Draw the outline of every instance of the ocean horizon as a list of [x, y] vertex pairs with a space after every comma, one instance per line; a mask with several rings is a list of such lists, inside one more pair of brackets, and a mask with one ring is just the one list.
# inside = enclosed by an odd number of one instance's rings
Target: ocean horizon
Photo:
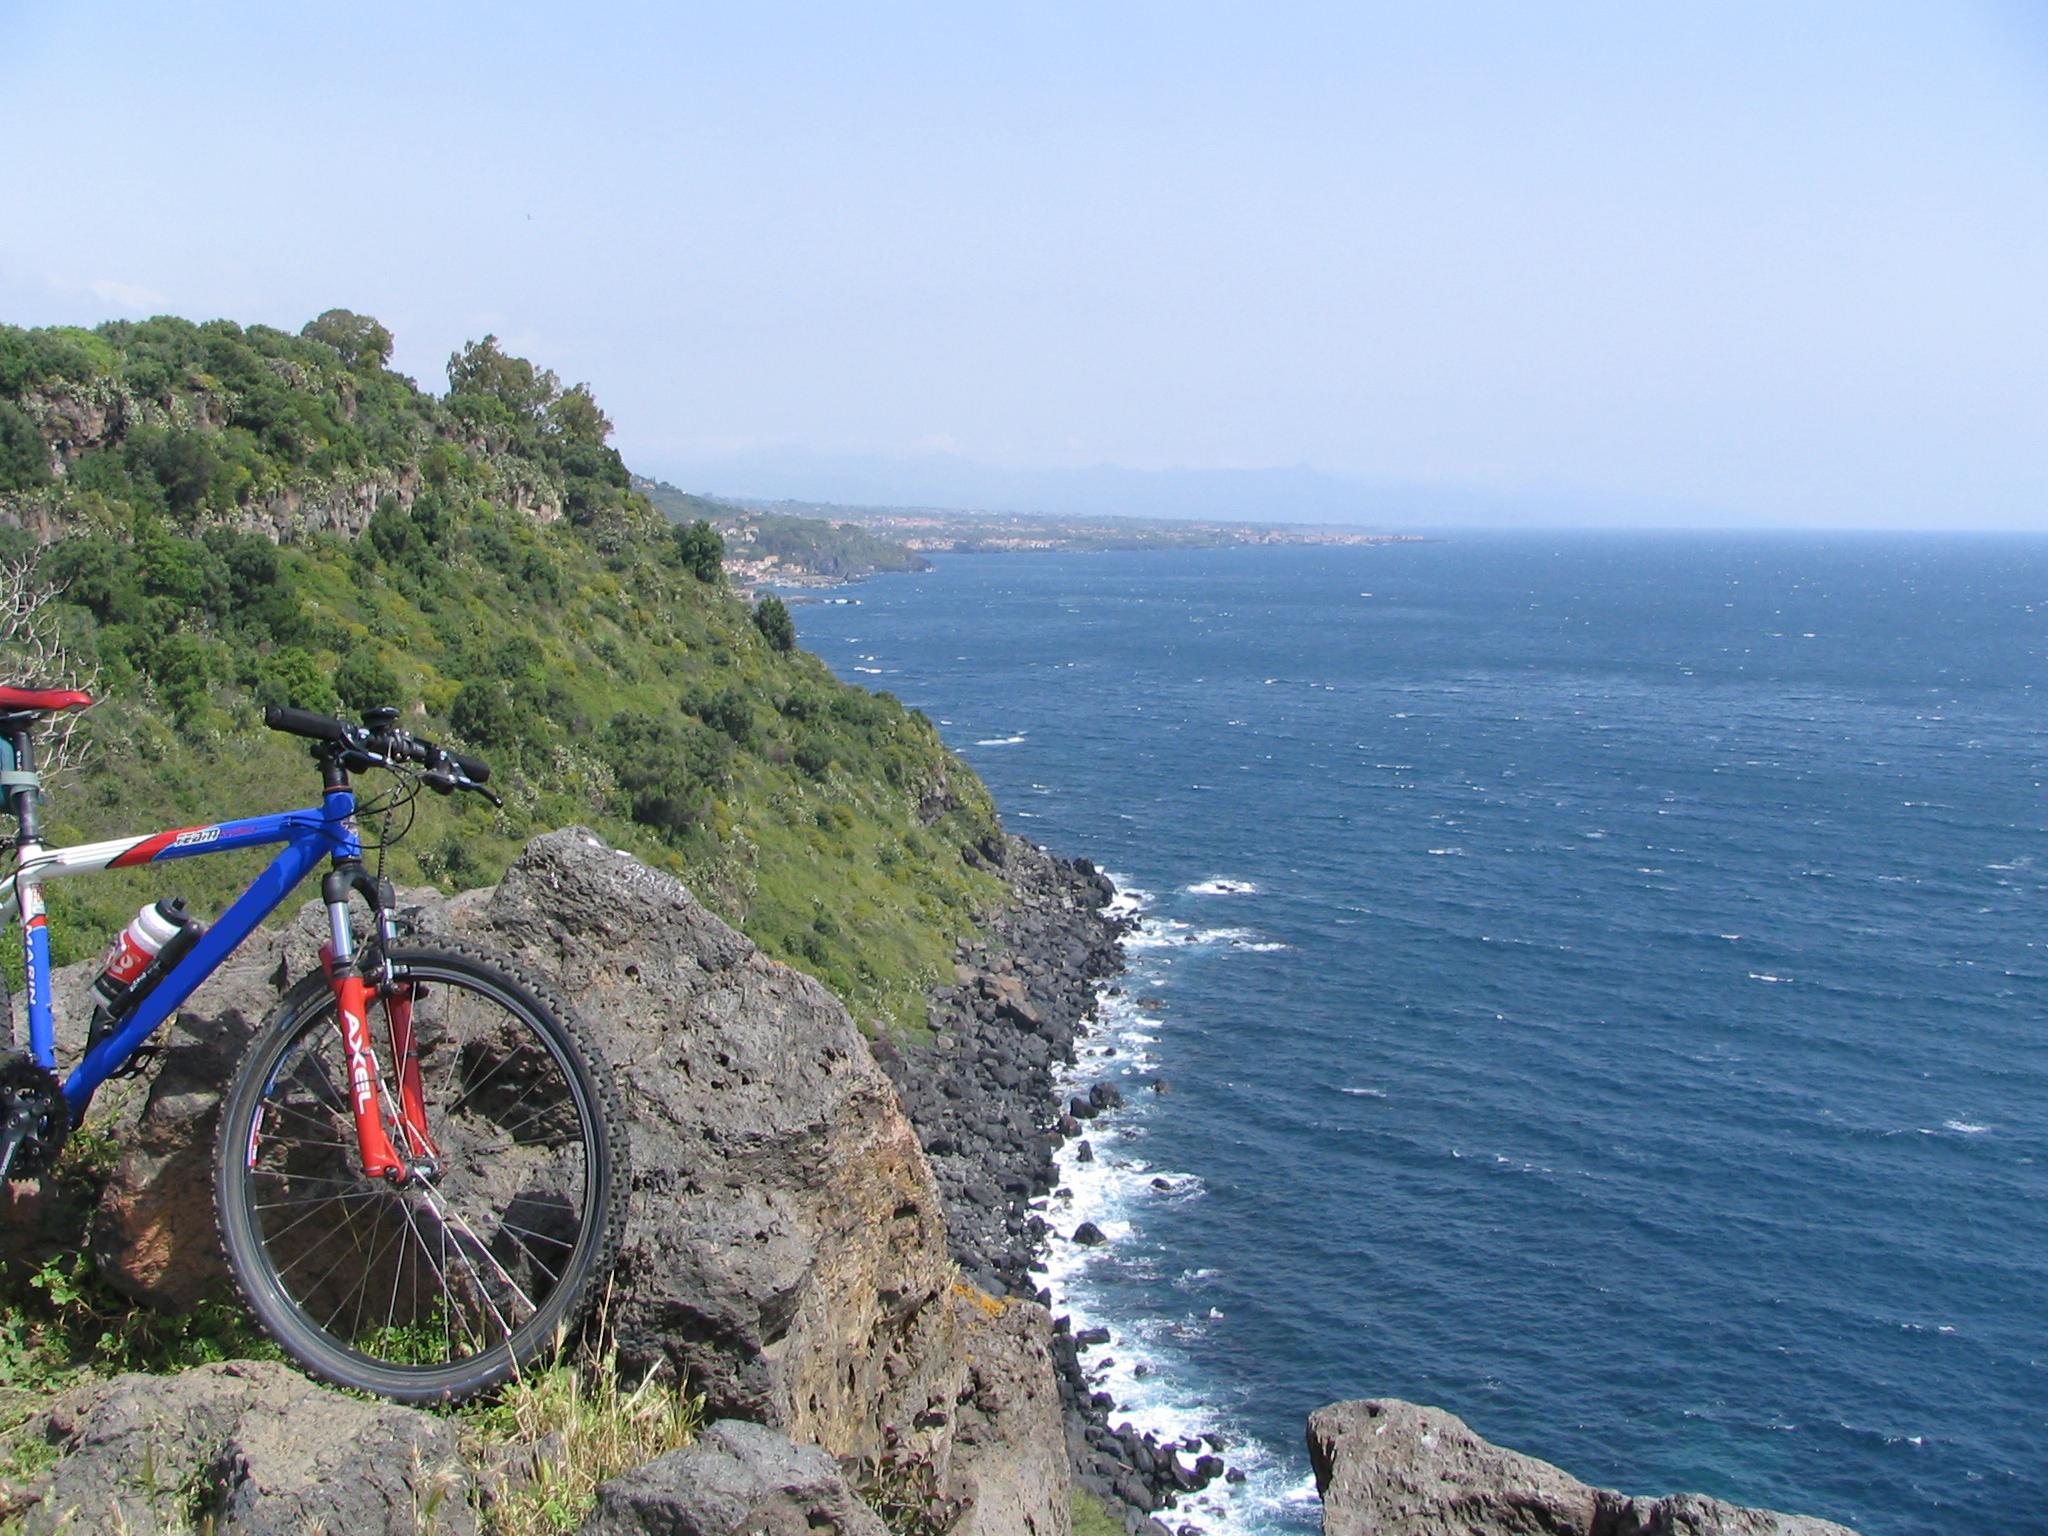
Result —
[[[2048, 766], [2048, 539], [2023, 536], [1566, 534], [1478, 536], [1367, 548], [941, 557], [933, 571], [848, 588], [859, 603], [797, 607], [800, 635], [843, 676], [922, 708], [993, 788], [1010, 829], [1110, 870], [1141, 927], [1071, 1080], [1117, 1082], [1130, 1108], [1089, 1127], [1093, 1163], [1063, 1151], [1049, 1268], [1056, 1309], [1113, 1334], [1091, 1357], [1102, 1385], [1139, 1428], [1222, 1434], [1250, 1476], [1167, 1517], [1224, 1533], [1314, 1528], [1302, 1423], [1324, 1401], [1396, 1395], [1457, 1412], [1487, 1438], [1635, 1495], [1688, 1491], [1842, 1521], [1874, 1536], [1932, 1536], [2036, 1524], [2047, 1459], [2048, 1050], [2041, 1028], [2042, 771]], [[1113, 1239], [1097, 1250], [1063, 1241], [1086, 1218]]]

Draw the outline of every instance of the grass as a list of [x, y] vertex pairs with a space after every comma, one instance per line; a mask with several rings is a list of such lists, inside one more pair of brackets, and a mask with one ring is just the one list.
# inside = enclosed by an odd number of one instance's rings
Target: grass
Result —
[[488, 1536], [556, 1536], [576, 1530], [589, 1515], [601, 1482], [690, 1443], [703, 1422], [704, 1400], [654, 1375], [629, 1390], [619, 1377], [613, 1352], [582, 1364], [567, 1359], [521, 1376], [486, 1404], [458, 1410], [463, 1451], [473, 1465], [518, 1464], [524, 1451], [523, 1475], [508, 1476], [501, 1491], [482, 1503], [483, 1527]]
[[1077, 1487], [1072, 1490], [1070, 1503], [1072, 1536], [1124, 1536], [1123, 1526], [1113, 1518], [1101, 1500], [1084, 1489]]

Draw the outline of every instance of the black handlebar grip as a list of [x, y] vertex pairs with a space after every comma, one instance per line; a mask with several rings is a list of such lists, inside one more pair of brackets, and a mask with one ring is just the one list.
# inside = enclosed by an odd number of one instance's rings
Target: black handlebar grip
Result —
[[488, 782], [492, 771], [489, 765], [480, 761], [443, 749], [445, 759], [456, 766], [470, 781], [479, 785]]
[[339, 741], [347, 739], [351, 729], [344, 721], [287, 706], [267, 705], [264, 714], [265, 725], [270, 729], [316, 740]]

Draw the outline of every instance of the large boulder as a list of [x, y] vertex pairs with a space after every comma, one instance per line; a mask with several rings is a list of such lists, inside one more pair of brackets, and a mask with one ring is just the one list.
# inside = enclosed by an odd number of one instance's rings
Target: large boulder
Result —
[[355, 1399], [316, 1385], [282, 1364], [244, 1361], [200, 1367], [175, 1376], [126, 1375], [85, 1387], [57, 1401], [26, 1428], [58, 1447], [63, 1456], [30, 1491], [22, 1528], [30, 1536], [63, 1531], [127, 1531], [139, 1536], [188, 1532], [210, 1518], [219, 1536], [297, 1536], [312, 1529], [361, 1536], [413, 1536], [428, 1528], [447, 1536], [472, 1536], [477, 1529], [469, 1498], [472, 1477], [458, 1457], [454, 1422], [409, 1409]]
[[848, 1487], [835, 1460], [816, 1447], [798, 1445], [776, 1431], [745, 1421], [725, 1420], [712, 1424], [690, 1445], [612, 1478], [599, 1487], [597, 1508], [581, 1528], [579, 1536], [736, 1536], [743, 1530], [753, 1536], [888, 1536], [880, 1518]]
[[1492, 1445], [1452, 1414], [1394, 1399], [1341, 1402], [1315, 1411], [1309, 1420], [1308, 1447], [1323, 1508], [1324, 1536], [1856, 1536], [1848, 1528], [1823, 1520], [1742, 1507], [1698, 1494], [1642, 1499], [1586, 1485], [1552, 1464]]
[[769, 1424], [840, 1455], [932, 1454], [951, 1438], [935, 1432], [966, 1376], [940, 1203], [915, 1135], [842, 1004], [814, 978], [764, 958], [751, 942], [700, 905], [681, 883], [574, 828], [534, 839], [467, 932], [544, 973], [572, 998], [616, 1076], [630, 1116], [635, 1187], [609, 1317], [628, 1372], [666, 1367], [706, 1394], [711, 1413]]

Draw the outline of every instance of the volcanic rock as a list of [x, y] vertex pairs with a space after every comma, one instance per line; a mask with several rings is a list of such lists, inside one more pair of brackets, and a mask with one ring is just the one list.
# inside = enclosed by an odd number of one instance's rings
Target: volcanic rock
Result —
[[1554, 1465], [1492, 1445], [1450, 1413], [1393, 1399], [1336, 1403], [1317, 1410], [1309, 1421], [1308, 1447], [1323, 1508], [1324, 1536], [1856, 1536], [1846, 1528], [1828, 1521], [1736, 1506], [1695, 1493], [1643, 1499], [1586, 1485]]

